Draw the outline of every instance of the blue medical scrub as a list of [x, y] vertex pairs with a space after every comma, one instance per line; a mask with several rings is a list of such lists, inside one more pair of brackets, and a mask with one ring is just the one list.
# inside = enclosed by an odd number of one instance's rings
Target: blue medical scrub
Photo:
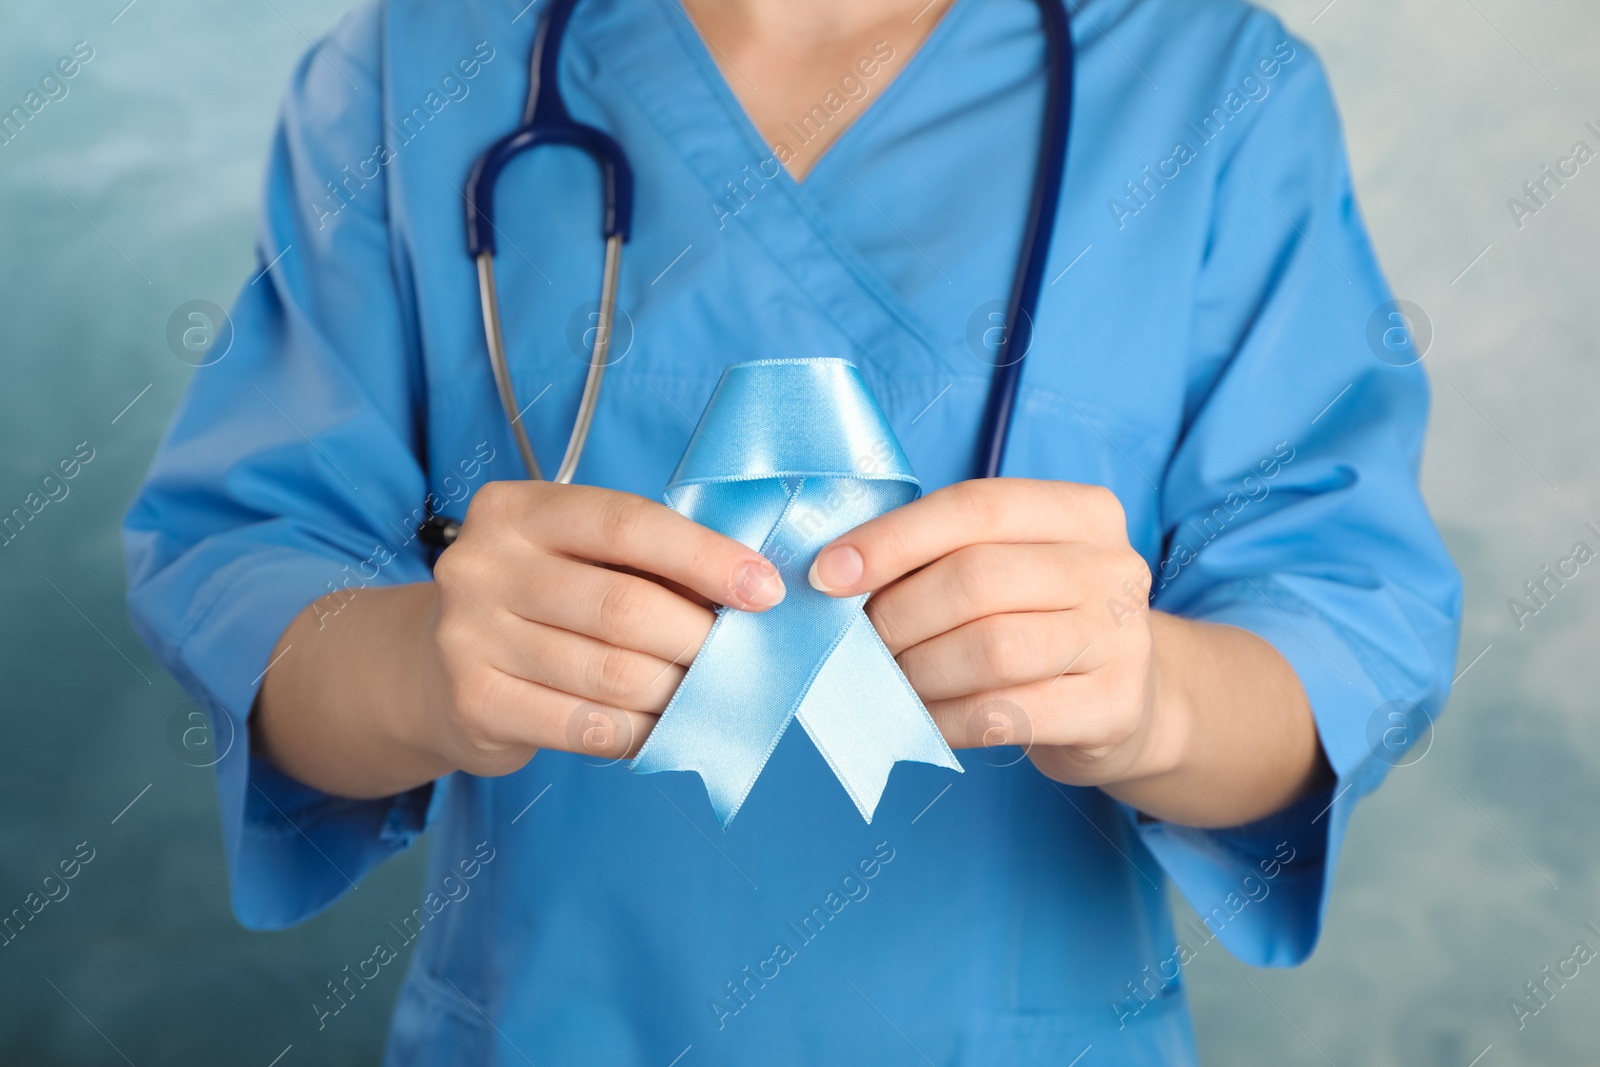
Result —
[[[231, 351], [197, 373], [125, 527], [133, 615], [145, 639], [199, 702], [239, 726], [219, 784], [236, 914], [250, 928], [282, 928], [317, 913], [430, 825], [429, 871], [418, 911], [375, 929], [375, 951], [349, 974], [382, 975], [410, 954], [388, 1050], [388, 1064], [1060, 1064], [1194, 1062], [1180, 967], [1214, 940], [1253, 965], [1294, 965], [1312, 951], [1349, 813], [1387, 769], [1372, 740], [1390, 702], [1440, 709], [1456, 652], [1459, 583], [1416, 489], [1428, 394], [1424, 372], [1368, 337], [1388, 295], [1352, 195], [1336, 112], [1318, 59], [1268, 15], [1233, 0], [1088, 0], [1073, 15], [1077, 70], [1069, 171], [1004, 473], [1110, 486], [1125, 504], [1130, 539], [1154, 570], [1159, 609], [1251, 629], [1280, 649], [1304, 682], [1337, 783], [1279, 815], [1232, 831], [1199, 831], [1145, 819], [1096, 790], [1056, 785], [1013, 750], [960, 753], [966, 773], [900, 763], [869, 826], [801, 732], [791, 729], [726, 834], [693, 774], [642, 775], [552, 750], [506, 778], [450, 777], [388, 801], [347, 801], [298, 785], [251, 756], [244, 723], [277, 638], [297, 612], [329, 591], [429, 580], [430, 554], [412, 532], [425, 507], [458, 519], [485, 481], [523, 477], [486, 360], [460, 190], [475, 155], [519, 120], [537, 14], [520, 0], [391, 1], [363, 6], [303, 59], [273, 143], [258, 250], [265, 275], [240, 291]], [[673, 0], [583, 0], [569, 31], [561, 79], [574, 112], [626, 145], [638, 177], [636, 224], [621, 276], [622, 321], [580, 481], [658, 498], [724, 365], [757, 357], [846, 356], [860, 365], [927, 489], [973, 476], [993, 328], [1018, 252], [1044, 94], [1042, 40], [1034, 0], [958, 0], [917, 55], [874, 56], [840, 86], [871, 103], [800, 185], [782, 172]], [[499, 185], [499, 287], [519, 396], [540, 454], [554, 464], [578, 401], [602, 255], [595, 170], [565, 149], [514, 164]], [[1163, 893], [1170, 877], [1205, 920], [1175, 930]], [[345, 999], [332, 991], [306, 1012], [309, 1030]]]

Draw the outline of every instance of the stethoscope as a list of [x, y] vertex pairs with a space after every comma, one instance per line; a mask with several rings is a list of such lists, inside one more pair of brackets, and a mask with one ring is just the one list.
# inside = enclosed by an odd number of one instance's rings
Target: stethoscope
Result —
[[[625, 152], [614, 138], [599, 129], [572, 120], [559, 85], [560, 49], [576, 0], [552, 0], [531, 50], [529, 91], [521, 125], [494, 143], [475, 161], [465, 189], [468, 252], [475, 259], [486, 342], [498, 394], [530, 478], [544, 478], [525, 427], [508, 366], [494, 278], [495, 234], [494, 187], [506, 165], [524, 152], [551, 144], [578, 148], [589, 154], [600, 168], [603, 191], [602, 233], [605, 252], [598, 316], [582, 396], [569, 440], [553, 481], [571, 482], [591, 428], [606, 366], [615, 312], [622, 248], [631, 234], [633, 173]], [[1039, 153], [1023, 240], [1012, 284], [985, 415], [984, 448], [977, 465], [979, 477], [999, 474], [1011, 425], [1063, 183], [1071, 110], [1073, 62], [1065, 0], [1039, 0], [1047, 54], [1047, 93]], [[457, 523], [430, 519], [435, 526], [427, 539], [438, 545], [453, 541]]]

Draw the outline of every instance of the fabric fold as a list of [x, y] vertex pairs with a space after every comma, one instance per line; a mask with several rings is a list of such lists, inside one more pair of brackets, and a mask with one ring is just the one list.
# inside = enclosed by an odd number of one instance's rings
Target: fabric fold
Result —
[[797, 719], [869, 823], [895, 761], [909, 760], [962, 769], [862, 609], [867, 596], [834, 598], [812, 589], [806, 576], [818, 550], [843, 533], [918, 496], [921, 488], [903, 451], [854, 364], [837, 359], [747, 361], [726, 369], [664, 494], [669, 507], [761, 552], [776, 566], [787, 590], [783, 603], [759, 615], [724, 607], [685, 678], [631, 767], [637, 774], [689, 769], [701, 775], [721, 826], [729, 826], [792, 719]]

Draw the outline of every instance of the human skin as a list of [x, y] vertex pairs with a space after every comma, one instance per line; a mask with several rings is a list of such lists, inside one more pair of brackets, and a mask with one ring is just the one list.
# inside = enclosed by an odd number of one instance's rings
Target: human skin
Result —
[[[717, 0], [684, 0], [684, 7], [752, 123], [770, 146], [785, 145], [790, 154], [782, 163], [793, 178], [802, 181], [815, 164], [901, 73], [953, 0]], [[831, 93], [839, 108], [821, 129], [813, 128], [800, 137], [801, 119]], [[863, 60], [874, 73], [870, 78], [861, 73]]]
[[1281, 809], [1323, 781], [1328, 773], [1306, 694], [1292, 668], [1267, 641], [1243, 629], [1187, 619], [1146, 607], [1152, 574], [1128, 540], [1123, 508], [1105, 488], [1065, 482], [1007, 478], [957, 483], [857, 527], [820, 552], [810, 574], [813, 586], [838, 596], [872, 593], [865, 610], [953, 748], [1022, 743], [1038, 770], [1064, 784], [1097, 786], [1151, 816], [1201, 827], [1234, 826]]
[[[952, 746], [1022, 743], [1037, 769], [1062, 783], [1096, 786], [1152, 816], [1195, 826], [1232, 826], [1274, 812], [1320, 785], [1329, 774], [1304, 690], [1292, 668], [1266, 641], [1242, 629], [1179, 618], [1145, 606], [1150, 571], [1130, 546], [1120, 504], [1104, 488], [1060, 482], [995, 479], [953, 485], [855, 529], [818, 556], [812, 582], [840, 596], [871, 592], [866, 611]], [[388, 796], [459, 769], [486, 776], [513, 773], [544, 747], [625, 756], [638, 750], [710, 629], [715, 605], [764, 611], [784, 595], [775, 569], [758, 554], [644, 498], [593, 487], [503, 482], [486, 484], [473, 499], [458, 541], [441, 555], [432, 582], [363, 590], [352, 601], [309, 605], [281, 635], [250, 720], [256, 749], [290, 775], [331, 793], [355, 797]], [[872, 89], [785, 164], [798, 181], [899, 73], [948, 5], [948, 0], [687, 0], [686, 8], [756, 128], [772, 143], [881, 40], [895, 49]]]
[[[818, 554], [811, 582], [836, 596], [872, 592], [866, 611], [953, 748], [1022, 743], [1039, 771], [1065, 784], [1096, 785], [1154, 817], [1199, 826], [1230, 826], [1277, 811], [1313, 787], [1326, 772], [1309, 707], [1294, 671], [1266, 641], [1244, 630], [1180, 618], [1142, 607], [1150, 572], [1127, 542], [1121, 507], [1105, 488], [1047, 481], [995, 479], [956, 484], [857, 527]], [[709, 632], [716, 604], [761, 612], [786, 594], [775, 568], [759, 554], [650, 500], [602, 488], [496, 481], [475, 495], [458, 539], [438, 560], [434, 581], [360, 591], [324, 626], [310, 606], [284, 631], [252, 717], [253, 739], [263, 755], [292, 776], [335, 795], [388, 796], [456, 770], [490, 776], [514, 772], [545, 747], [621, 757], [636, 753]], [[1131, 588], [1142, 593], [1131, 610], [1116, 610]]]

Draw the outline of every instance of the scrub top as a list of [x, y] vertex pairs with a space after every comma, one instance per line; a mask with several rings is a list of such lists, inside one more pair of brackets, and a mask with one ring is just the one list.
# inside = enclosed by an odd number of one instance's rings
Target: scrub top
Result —
[[[1294, 965], [1313, 949], [1350, 812], [1393, 762], [1380, 739], [1396, 707], [1431, 719], [1446, 698], [1457, 641], [1460, 584], [1416, 488], [1428, 396], [1358, 214], [1327, 79], [1315, 55], [1271, 16], [1235, 0], [1089, 0], [1070, 9], [1077, 62], [1070, 161], [1004, 473], [1110, 486], [1125, 505], [1130, 541], [1152, 567], [1156, 608], [1253, 630], [1281, 651], [1304, 682], [1336, 783], [1252, 826], [1208, 832], [1148, 819], [1093, 789], [1055, 784], [1013, 748], [958, 753], [966, 773], [901, 762], [869, 826], [801, 731], [790, 729], [726, 833], [695, 774], [632, 775], [624, 765], [549, 750], [500, 779], [456, 774], [389, 800], [338, 799], [292, 781], [251, 754], [245, 721], [279, 635], [305, 605], [330, 592], [430, 580], [431, 554], [414, 533], [426, 510], [458, 519], [486, 481], [524, 477], [487, 362], [461, 194], [474, 157], [519, 121], [539, 13], [524, 0], [389, 0], [360, 7], [306, 55], [295, 73], [271, 150], [254, 280], [241, 287], [227, 354], [198, 370], [125, 524], [132, 615], [144, 638], [197, 701], [235, 728], [218, 780], [235, 912], [247, 927], [273, 930], [306, 920], [431, 827], [427, 878], [416, 911], [374, 928], [375, 946], [308, 1008], [308, 1032], [409, 958], [388, 1044], [387, 1064], [1184, 1064], [1196, 1060], [1182, 968], [1217, 943], [1251, 965]], [[1033, 0], [957, 0], [915, 56], [881, 47], [840, 81], [869, 105], [800, 184], [782, 171], [674, 0], [583, 0], [568, 32], [560, 78], [575, 117], [611, 132], [631, 155], [638, 193], [605, 389], [577, 480], [659, 499], [723, 366], [750, 358], [842, 356], [859, 365], [928, 490], [974, 476], [994, 336], [1019, 250], [1043, 109], [1043, 40]], [[498, 186], [498, 279], [512, 368], [536, 450], [554, 465], [580, 396], [603, 259], [596, 171], [584, 155], [547, 149], [510, 166]], [[1170, 879], [1201, 916], [1176, 929], [1164, 893]]]

